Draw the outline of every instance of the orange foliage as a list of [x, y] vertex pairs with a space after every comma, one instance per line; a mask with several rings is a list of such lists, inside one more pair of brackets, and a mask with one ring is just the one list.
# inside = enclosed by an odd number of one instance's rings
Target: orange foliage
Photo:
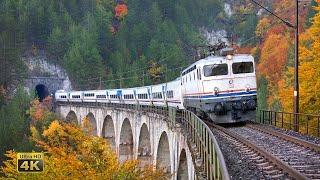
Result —
[[128, 9], [126, 4], [118, 4], [115, 8], [115, 17], [117, 17], [122, 18], [128, 14]]
[[280, 35], [271, 35], [269, 36], [268, 36], [262, 48], [261, 54], [260, 63], [258, 66], [258, 70], [260, 74], [264, 75], [270, 84], [275, 85], [281, 78], [283, 70], [284, 70], [287, 58], [288, 48], [288, 43], [286, 39]]
[[[320, 8], [319, 6], [320, 0], [317, 0], [318, 4], [316, 8], [317, 13], [313, 19], [313, 23], [311, 27], [304, 33], [300, 36], [299, 53], [299, 63], [300, 61], [299, 70], [299, 75], [300, 107], [300, 111], [307, 113], [319, 114], [320, 104], [320, 94], [318, 93], [320, 88], [320, 61], [319, 63], [320, 55]], [[279, 92], [280, 100], [282, 105], [286, 111], [291, 111], [293, 107], [292, 103], [293, 99], [293, 91], [291, 87], [293, 86], [293, 68], [289, 68], [287, 72], [284, 80], [279, 84], [280, 88]]]
[[[105, 139], [99, 137], [87, 135], [80, 127], [74, 124], [69, 124], [53, 121], [47, 129], [43, 131], [43, 133], [34, 132], [31, 134], [39, 134], [33, 137], [37, 144], [45, 153], [44, 160], [45, 168], [43, 173], [17, 173], [16, 168], [17, 159], [16, 152], [8, 151], [6, 155], [9, 159], [4, 162], [4, 166], [0, 170], [6, 177], [16, 179], [89, 179], [105, 179], [109, 180], [126, 179], [149, 179], [165, 179], [166, 177], [163, 171], [154, 171], [153, 168], [148, 167], [144, 168], [138, 168], [138, 161], [134, 160], [130, 160], [120, 164], [116, 155]], [[34, 127], [32, 131], [37, 131]], [[40, 138], [36, 136], [41, 136]]]
[[[269, 104], [273, 104], [277, 100], [281, 99], [281, 105], [287, 109], [292, 105], [292, 95], [293, 93], [291, 88], [293, 79], [290, 69], [286, 69], [286, 65], [288, 61], [288, 54], [289, 48], [294, 42], [294, 33], [293, 29], [288, 27], [278, 19], [271, 15], [267, 14], [259, 21], [256, 30], [256, 36], [260, 38], [261, 55], [257, 69], [257, 73], [265, 76], [268, 82], [268, 87], [270, 94], [268, 100]], [[272, 8], [275, 13], [282, 18], [289, 21], [291, 24], [295, 24], [295, 1], [287, 0], [272, 0], [268, 3], [272, 4]], [[299, 29], [302, 33], [307, 13], [309, 9], [304, 7], [303, 5], [299, 5]], [[288, 97], [284, 98], [284, 96], [291, 96], [291, 101]], [[282, 104], [282, 102], [286, 102], [286, 105]]]
[[48, 96], [41, 102], [37, 99], [33, 100], [31, 103], [31, 105], [29, 111], [30, 116], [33, 121], [34, 122], [38, 121], [42, 121], [46, 119], [53, 114], [51, 112], [52, 97]]
[[236, 53], [241, 54], [251, 54], [251, 52], [253, 48], [254, 47], [246, 46], [244, 47], [236, 47]]

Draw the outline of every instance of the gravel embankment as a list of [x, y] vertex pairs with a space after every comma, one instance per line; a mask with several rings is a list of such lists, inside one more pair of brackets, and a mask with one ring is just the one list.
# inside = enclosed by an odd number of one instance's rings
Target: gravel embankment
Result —
[[268, 176], [253, 163], [255, 162], [250, 161], [247, 157], [236, 150], [236, 146], [227, 138], [226, 137], [221, 135], [215, 129], [211, 129], [216, 138], [219, 144], [221, 150], [224, 156], [229, 173], [231, 177], [231, 179], [272, 179], [268, 177], [266, 177]]

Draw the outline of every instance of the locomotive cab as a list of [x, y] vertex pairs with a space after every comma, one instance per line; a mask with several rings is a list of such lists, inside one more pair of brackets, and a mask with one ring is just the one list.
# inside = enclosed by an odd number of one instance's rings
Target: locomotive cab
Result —
[[[247, 120], [255, 118], [256, 100], [256, 80], [254, 64], [254, 60], [252, 56], [248, 55], [235, 55], [229, 54], [224, 56], [210, 56], [195, 63], [185, 70], [181, 75], [182, 80], [181, 82], [182, 86], [183, 102], [185, 107], [198, 113], [198, 115], [208, 115], [214, 122], [221, 123], [228, 123]], [[192, 77], [193, 73], [195, 74], [194, 79]]]

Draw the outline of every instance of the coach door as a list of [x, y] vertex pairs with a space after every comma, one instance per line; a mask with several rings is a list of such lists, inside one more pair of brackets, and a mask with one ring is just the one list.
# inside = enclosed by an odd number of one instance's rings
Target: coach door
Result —
[[197, 91], [198, 89], [197, 93], [203, 93], [204, 89], [203, 90], [202, 78], [202, 74], [201, 67], [198, 67], [197, 70]]
[[149, 99], [149, 102], [152, 103], [151, 90], [148, 86], [147, 91]]
[[168, 105], [167, 104], [167, 83], [165, 83], [162, 87], [162, 91], [164, 104]]
[[117, 96], [119, 100], [120, 103], [122, 100], [122, 90], [117, 90]]
[[231, 60], [230, 60], [226, 63], [228, 63], [228, 67], [229, 75], [230, 78], [228, 80], [228, 90], [229, 92], [233, 92], [234, 91], [236, 87], [235, 86], [235, 77], [233, 73], [232, 72], [232, 65], [233, 61]]

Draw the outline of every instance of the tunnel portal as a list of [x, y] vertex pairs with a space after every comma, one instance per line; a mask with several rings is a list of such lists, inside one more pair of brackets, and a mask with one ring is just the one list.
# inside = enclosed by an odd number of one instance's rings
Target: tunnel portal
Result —
[[45, 99], [48, 95], [49, 97], [49, 92], [47, 87], [46, 86], [42, 84], [38, 84], [35, 89], [36, 93], [36, 95], [39, 99], [40, 102], [44, 101], [42, 100]]

